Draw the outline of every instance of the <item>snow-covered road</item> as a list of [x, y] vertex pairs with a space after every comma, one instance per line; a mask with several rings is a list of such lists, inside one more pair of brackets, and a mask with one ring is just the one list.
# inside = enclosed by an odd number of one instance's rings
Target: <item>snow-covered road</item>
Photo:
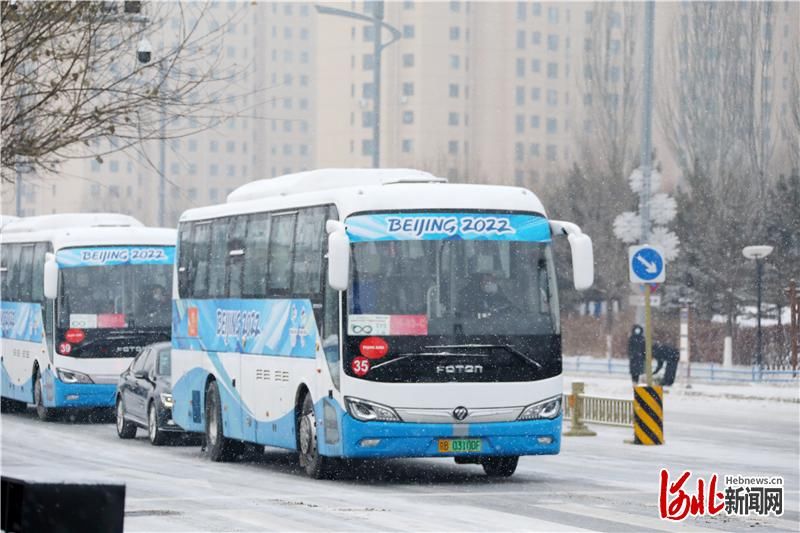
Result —
[[[477, 465], [456, 465], [450, 460], [399, 460], [364, 463], [347, 470], [344, 480], [314, 481], [306, 478], [286, 452], [270, 450], [257, 461], [234, 464], [213, 464], [202, 458], [196, 446], [151, 447], [143, 436], [133, 441], [119, 441], [112, 424], [41, 423], [31, 414], [2, 416], [2, 474], [39, 479], [123, 481], [127, 486], [125, 531], [387, 530], [447, 530], [468, 531], [531, 530], [553, 531], [600, 530], [604, 531], [769, 530], [799, 531], [800, 525], [800, 404], [675, 395], [665, 399], [665, 446], [641, 448], [624, 442], [633, 432], [624, 428], [594, 426], [598, 437], [565, 438], [560, 456], [523, 458], [515, 476], [507, 480], [488, 480]], [[780, 518], [698, 518], [675, 524], [658, 518], [658, 474], [665, 466], [674, 478], [689, 468], [696, 475], [726, 474], [779, 475], [785, 479], [785, 514]]]

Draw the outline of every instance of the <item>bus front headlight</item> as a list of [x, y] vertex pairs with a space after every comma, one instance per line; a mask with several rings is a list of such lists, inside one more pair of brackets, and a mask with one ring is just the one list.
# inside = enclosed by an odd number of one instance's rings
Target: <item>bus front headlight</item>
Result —
[[350, 397], [345, 397], [345, 402], [349, 414], [354, 418], [361, 421], [392, 421], [401, 422], [402, 420], [396, 412], [391, 408], [387, 406], [373, 402]]
[[60, 381], [64, 383], [71, 384], [75, 384], [79, 383], [90, 384], [94, 381], [86, 374], [80, 372], [58, 368], [56, 369], [57, 375]]
[[553, 419], [557, 417], [561, 414], [561, 403], [562, 399], [560, 395], [543, 400], [527, 406], [518, 417], [518, 420]]

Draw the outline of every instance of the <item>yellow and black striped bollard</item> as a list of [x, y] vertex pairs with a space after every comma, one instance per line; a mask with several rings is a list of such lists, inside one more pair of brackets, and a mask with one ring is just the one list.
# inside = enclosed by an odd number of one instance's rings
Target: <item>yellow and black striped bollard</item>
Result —
[[635, 386], [634, 391], [634, 444], [649, 445], [664, 445], [663, 424], [663, 390], [661, 386]]

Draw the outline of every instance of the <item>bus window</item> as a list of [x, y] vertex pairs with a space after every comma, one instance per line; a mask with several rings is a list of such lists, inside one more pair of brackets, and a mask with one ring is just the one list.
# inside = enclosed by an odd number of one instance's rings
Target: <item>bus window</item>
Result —
[[283, 296], [287, 295], [291, 287], [292, 275], [292, 258], [295, 236], [296, 213], [273, 215], [270, 236], [270, 246], [268, 255], [269, 273], [267, 280], [267, 287], [271, 295]]
[[294, 260], [294, 277], [292, 294], [296, 295], [310, 295], [312, 300], [319, 300], [322, 275], [322, 257], [325, 215], [328, 209], [320, 207], [302, 210], [298, 216]]
[[228, 219], [216, 219], [211, 225], [211, 238], [208, 273], [208, 297], [213, 298], [222, 298], [226, 297], [225, 290], [225, 272], [227, 253]]
[[19, 275], [17, 279], [18, 289], [18, 301], [32, 302], [32, 283], [34, 264], [33, 266], [34, 244], [24, 244], [22, 248], [20, 256]]
[[20, 262], [20, 255], [22, 250], [22, 246], [17, 244], [7, 245], [7, 250], [4, 250], [4, 256], [8, 262], [8, 269], [4, 277], [6, 281], [3, 292], [2, 299], [8, 301], [18, 301], [19, 288]]
[[211, 227], [210, 223], [202, 223], [195, 225], [193, 234], [191, 250], [192, 255], [190, 264], [191, 274], [191, 293], [193, 298], [204, 298], [208, 296], [210, 234]]
[[191, 270], [192, 248], [192, 238], [193, 224], [189, 223], [183, 223], [180, 227], [180, 239], [178, 251], [178, 277], [179, 293], [180, 297], [189, 297], [192, 292], [191, 281], [194, 273]]
[[269, 244], [270, 218], [268, 214], [256, 214], [249, 217], [245, 244], [246, 252], [243, 271], [242, 293], [244, 297], [264, 298], [266, 294], [266, 278], [268, 270], [268, 261], [267, 263]]
[[229, 298], [240, 298], [242, 295], [242, 287], [245, 256], [245, 241], [247, 229], [247, 216], [240, 215], [231, 219], [229, 231], [230, 235], [227, 252], [228, 294]]
[[37, 302], [44, 302], [43, 285], [43, 278], [45, 257], [49, 247], [47, 243], [37, 243], [34, 250], [34, 254], [32, 286], [32, 301]]

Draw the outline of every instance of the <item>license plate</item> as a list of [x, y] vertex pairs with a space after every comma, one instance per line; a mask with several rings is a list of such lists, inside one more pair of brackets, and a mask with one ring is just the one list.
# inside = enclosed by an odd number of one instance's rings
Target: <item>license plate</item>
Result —
[[482, 445], [481, 439], [438, 439], [438, 449], [439, 453], [477, 453], [481, 451]]

